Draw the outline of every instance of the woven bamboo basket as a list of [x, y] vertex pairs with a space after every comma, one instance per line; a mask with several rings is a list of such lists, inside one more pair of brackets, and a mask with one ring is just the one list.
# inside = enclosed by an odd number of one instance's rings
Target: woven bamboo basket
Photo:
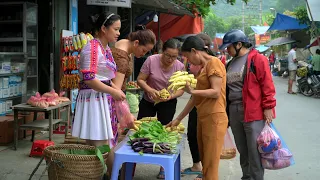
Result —
[[[97, 180], [101, 180], [103, 175], [103, 166], [99, 158], [95, 155], [85, 155], [67, 154], [60, 151], [63, 150], [95, 150], [94, 146], [83, 145], [73, 144], [60, 144], [62, 145], [48, 146], [44, 151], [44, 156], [46, 160], [48, 167], [48, 174], [49, 180], [87, 180], [92, 179]], [[107, 159], [108, 153], [103, 154], [104, 161], [105, 163]]]
[[79, 137], [74, 137], [69, 134], [69, 135], [66, 136], [64, 142], [64, 144], [81, 144], [85, 145], [86, 144], [86, 140], [78, 138]]

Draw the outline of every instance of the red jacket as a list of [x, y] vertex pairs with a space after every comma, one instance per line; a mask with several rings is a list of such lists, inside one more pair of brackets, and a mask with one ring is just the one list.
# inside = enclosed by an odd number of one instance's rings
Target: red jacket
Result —
[[264, 109], [273, 109], [273, 113], [275, 118], [275, 111], [274, 109], [276, 105], [275, 92], [275, 88], [270, 70], [268, 59], [264, 55], [259, 54], [257, 50], [253, 49], [249, 53], [247, 61], [247, 71], [245, 75], [242, 93], [243, 98], [244, 114], [244, 122], [250, 122], [258, 120], [264, 120]]
[[244, 118], [244, 122], [249, 122], [257, 120], [263, 120], [264, 116], [263, 109], [272, 109], [275, 117], [275, 111], [274, 109], [276, 105], [275, 92], [275, 88], [269, 66], [268, 60], [264, 55], [259, 54], [257, 50], [254, 49], [249, 52], [247, 63], [247, 71], [246, 76], [244, 82], [242, 94], [243, 95], [244, 111], [245, 111]]

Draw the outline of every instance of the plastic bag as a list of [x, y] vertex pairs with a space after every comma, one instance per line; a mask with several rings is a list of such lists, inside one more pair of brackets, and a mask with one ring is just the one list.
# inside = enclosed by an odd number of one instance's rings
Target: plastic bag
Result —
[[259, 153], [271, 153], [281, 148], [281, 141], [279, 137], [275, 131], [266, 123], [265, 126], [261, 132], [257, 139]]
[[116, 115], [120, 125], [120, 128], [127, 128], [127, 127], [132, 125], [133, 123], [135, 118], [134, 117], [130, 112], [129, 106], [126, 100], [122, 101], [116, 101], [115, 103]]
[[295, 163], [293, 156], [289, 149], [284, 140], [281, 136], [280, 134], [275, 127], [273, 123], [271, 123], [270, 126], [273, 131], [277, 134], [281, 141], [281, 144], [282, 148], [272, 153], [270, 153], [262, 154], [261, 157], [262, 164], [265, 169], [274, 170], [281, 169], [294, 165]]
[[290, 166], [291, 164], [292, 153], [287, 149], [286, 148], [282, 148], [278, 150], [277, 150], [272, 153], [265, 153], [261, 155], [261, 160], [262, 164], [265, 169], [273, 170], [282, 169]]
[[236, 152], [237, 150], [235, 145], [231, 137], [229, 130], [227, 128], [227, 131], [224, 138], [224, 144], [221, 152], [220, 159], [231, 159], [236, 157]]
[[129, 104], [131, 114], [132, 113], [137, 113], [139, 110], [139, 99], [138, 95], [132, 94], [134, 93], [127, 92], [126, 94], [126, 98]]

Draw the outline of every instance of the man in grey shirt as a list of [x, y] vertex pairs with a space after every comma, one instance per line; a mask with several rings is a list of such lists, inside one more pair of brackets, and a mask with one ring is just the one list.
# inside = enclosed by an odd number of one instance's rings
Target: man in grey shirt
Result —
[[292, 91], [292, 87], [293, 83], [296, 79], [297, 64], [296, 53], [297, 45], [295, 44], [293, 44], [291, 49], [288, 54], [288, 66], [289, 74], [288, 89], [288, 93], [291, 94], [296, 94], [296, 93]]

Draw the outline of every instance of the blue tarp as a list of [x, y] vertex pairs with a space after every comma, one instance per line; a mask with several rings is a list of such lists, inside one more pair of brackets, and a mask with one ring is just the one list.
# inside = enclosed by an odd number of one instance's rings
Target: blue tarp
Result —
[[255, 48], [255, 49], [259, 51], [260, 53], [265, 51], [269, 49], [271, 47], [263, 46], [265, 45], [261, 45]]
[[270, 27], [271, 26], [251, 26], [251, 28], [255, 33], [256, 34], [260, 34], [258, 35], [262, 34], [265, 34]]
[[268, 31], [273, 30], [283, 31], [290, 30], [297, 30], [306, 29], [308, 26], [305, 24], [300, 24], [298, 20], [296, 18], [289, 16], [283, 14], [277, 13], [277, 15], [275, 19], [272, 24], [268, 30]]
[[214, 37], [218, 38], [223, 39], [223, 38], [225, 34], [226, 33], [216, 33], [216, 36]]

